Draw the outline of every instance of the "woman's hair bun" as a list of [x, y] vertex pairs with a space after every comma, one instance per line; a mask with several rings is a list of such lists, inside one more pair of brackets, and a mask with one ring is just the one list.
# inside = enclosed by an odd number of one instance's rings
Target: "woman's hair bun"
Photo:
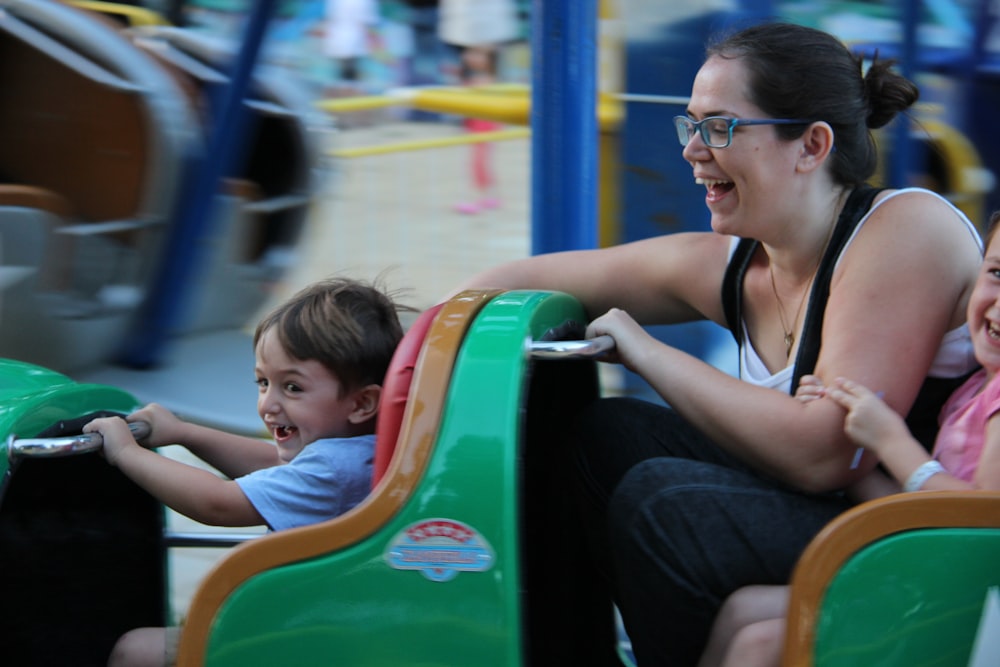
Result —
[[865, 124], [871, 129], [877, 129], [889, 123], [897, 114], [913, 105], [919, 97], [919, 90], [915, 84], [896, 72], [893, 68], [895, 60], [878, 60], [877, 52], [864, 77], [865, 98], [869, 109]]

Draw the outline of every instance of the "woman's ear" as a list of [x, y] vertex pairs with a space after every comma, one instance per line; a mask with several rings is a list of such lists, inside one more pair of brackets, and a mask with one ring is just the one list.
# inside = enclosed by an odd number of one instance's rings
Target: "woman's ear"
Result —
[[829, 154], [835, 150], [834, 143], [834, 134], [830, 125], [822, 120], [810, 124], [801, 137], [802, 149], [799, 159], [799, 169], [806, 172], [814, 170], [824, 163]]
[[381, 385], [375, 384], [369, 384], [357, 390], [353, 394], [354, 406], [349, 416], [350, 423], [359, 424], [363, 423], [374, 417], [378, 410], [382, 389]]

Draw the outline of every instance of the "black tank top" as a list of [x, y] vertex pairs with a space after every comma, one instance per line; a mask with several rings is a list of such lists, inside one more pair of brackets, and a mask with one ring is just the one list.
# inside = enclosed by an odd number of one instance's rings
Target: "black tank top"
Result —
[[[802, 376], [813, 372], [821, 346], [822, 327], [834, 268], [847, 242], [861, 220], [869, 210], [875, 197], [882, 189], [865, 185], [854, 189], [849, 196], [839, 217], [827, 248], [821, 261], [813, 284], [794, 366], [790, 392], [793, 396]], [[906, 420], [914, 436], [930, 452], [937, 433], [940, 408], [953, 391], [970, 376], [972, 372], [957, 378], [926, 378]], [[740, 347], [744, 346], [742, 305], [744, 277], [751, 258], [759, 245], [758, 241], [751, 239], [741, 239], [728, 264], [722, 287], [722, 302], [727, 325]]]

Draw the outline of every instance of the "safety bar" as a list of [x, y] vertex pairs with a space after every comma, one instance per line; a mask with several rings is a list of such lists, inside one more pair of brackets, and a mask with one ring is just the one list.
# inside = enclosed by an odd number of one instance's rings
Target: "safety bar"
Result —
[[164, 533], [164, 542], [166, 547], [195, 547], [210, 548], [231, 547], [251, 540], [260, 537], [262, 533], [250, 533], [200, 532], [179, 532], [169, 531]]
[[[7, 444], [8, 459], [12, 461], [22, 457], [59, 457], [86, 453], [100, 449], [103, 445], [103, 436], [99, 433], [86, 433], [80, 435], [50, 438], [17, 438], [13, 433], [8, 437]], [[150, 432], [150, 425], [146, 422], [129, 422], [129, 428], [135, 438], [140, 440], [148, 436]]]
[[159, 221], [152, 219], [145, 220], [141, 219], [127, 219], [125, 220], [112, 220], [94, 223], [61, 225], [55, 229], [53, 233], [60, 235], [80, 237], [119, 233], [148, 228], [163, 224]]
[[536, 359], [562, 360], [575, 359], [592, 359], [602, 356], [615, 348], [615, 340], [609, 335], [602, 335], [590, 339], [565, 341], [532, 341], [530, 345], [531, 358]]
[[116, 75], [84, 57], [35, 28], [17, 18], [9, 12], [0, 10], [0, 29], [30, 45], [68, 67], [82, 76], [111, 89], [126, 92], [140, 92], [143, 88]]

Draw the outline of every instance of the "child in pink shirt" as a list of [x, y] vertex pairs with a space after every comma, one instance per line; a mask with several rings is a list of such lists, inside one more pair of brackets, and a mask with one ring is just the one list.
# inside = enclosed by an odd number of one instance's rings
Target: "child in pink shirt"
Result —
[[[902, 418], [873, 391], [846, 378], [837, 378], [828, 387], [816, 376], [803, 376], [796, 397], [803, 401], [829, 399], [846, 409], [845, 432], [859, 448], [855, 466], [862, 456], [876, 455], [891, 479], [877, 469], [848, 490], [859, 502], [892, 493], [926, 490], [1000, 489], [1000, 344], [1000, 242], [995, 234], [1000, 221], [1000, 210], [991, 216], [983, 265], [967, 306], [967, 320], [975, 356], [982, 367], [954, 392], [941, 409], [939, 432], [931, 455], [912, 436]], [[720, 611], [698, 667], [779, 667], [788, 599], [788, 586], [747, 586], [732, 593]]]

